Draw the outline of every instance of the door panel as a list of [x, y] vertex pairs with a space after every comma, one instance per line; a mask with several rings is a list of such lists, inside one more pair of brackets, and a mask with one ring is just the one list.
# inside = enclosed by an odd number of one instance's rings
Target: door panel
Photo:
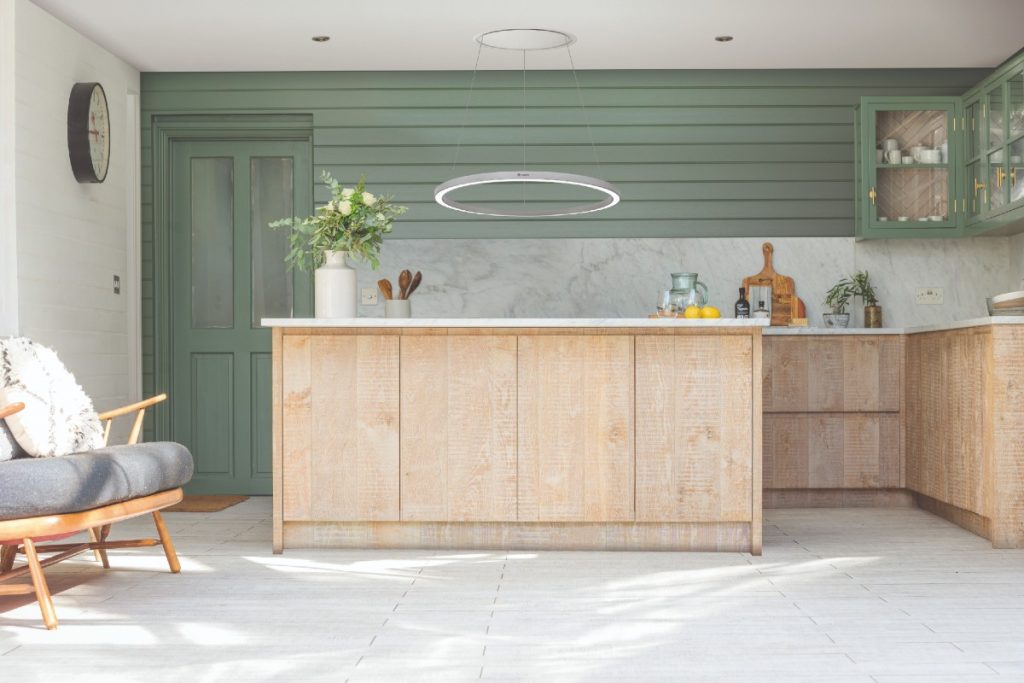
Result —
[[271, 493], [271, 456], [270, 331], [259, 326], [260, 318], [308, 315], [312, 307], [309, 275], [286, 271], [287, 232], [268, 229], [268, 222], [312, 210], [312, 174], [309, 144], [295, 141], [184, 141], [171, 144], [171, 313], [172, 319], [171, 438], [190, 447], [196, 460], [196, 475], [187, 490], [191, 493]]

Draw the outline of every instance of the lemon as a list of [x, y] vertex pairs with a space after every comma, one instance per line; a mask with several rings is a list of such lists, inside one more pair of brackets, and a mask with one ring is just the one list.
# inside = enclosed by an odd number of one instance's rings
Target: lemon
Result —
[[701, 318], [702, 316], [701, 308], [696, 306], [688, 306], [685, 310], [683, 314], [684, 318], [692, 319]]
[[713, 306], [708, 305], [700, 309], [700, 317], [710, 319], [720, 318], [721, 316], [720, 310]]

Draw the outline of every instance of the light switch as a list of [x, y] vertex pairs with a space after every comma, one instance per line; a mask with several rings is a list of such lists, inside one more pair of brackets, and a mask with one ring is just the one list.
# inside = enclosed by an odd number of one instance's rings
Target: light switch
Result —
[[939, 287], [919, 287], [916, 292], [916, 303], [919, 305], [940, 305], [944, 303], [943, 288]]
[[119, 296], [121, 288], [121, 284], [119, 275], [114, 274], [113, 277], [113, 293]]
[[361, 288], [361, 305], [378, 305], [378, 293], [376, 288]]

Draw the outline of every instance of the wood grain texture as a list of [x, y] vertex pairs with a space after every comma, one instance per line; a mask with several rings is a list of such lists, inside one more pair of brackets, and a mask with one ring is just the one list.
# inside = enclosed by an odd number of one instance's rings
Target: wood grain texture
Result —
[[467, 522], [335, 523], [285, 522], [285, 545], [290, 548], [385, 548], [565, 550], [641, 550], [747, 552], [751, 547], [749, 522], [697, 523], [580, 523], [572, 522], [531, 523], [517, 522], [495, 523]]
[[872, 507], [915, 507], [915, 494], [904, 489], [897, 488], [875, 489], [863, 489], [799, 488], [797, 489], [765, 489], [764, 494], [764, 509], [801, 508]]
[[991, 434], [986, 436], [987, 411], [991, 408], [990, 365], [992, 357], [992, 333], [988, 326], [935, 333], [909, 335], [907, 342], [907, 434], [906, 473], [907, 487], [941, 502], [985, 516], [990, 514], [986, 501], [985, 484], [990, 476]]
[[898, 414], [880, 413], [796, 413], [792, 414], [769, 414], [764, 416], [764, 488], [771, 489], [816, 488], [894, 488], [900, 486], [900, 422]]
[[517, 516], [516, 411], [517, 338], [513, 336], [445, 336], [417, 335], [402, 338], [402, 519], [424, 521], [513, 521]]
[[992, 408], [988, 416], [991, 426], [990, 476], [988, 483], [990, 527], [993, 546], [999, 548], [1024, 548], [1024, 326], [992, 326], [993, 339], [992, 358], [989, 374]]
[[753, 441], [751, 417], [754, 391], [752, 337], [701, 338], [681, 335], [672, 337], [636, 336], [636, 515], [638, 521], [752, 521]]
[[777, 336], [764, 338], [763, 388], [765, 412], [896, 412], [900, 411], [902, 350], [902, 338], [894, 335], [852, 335], [848, 336]]
[[272, 332], [271, 379], [271, 413], [272, 427], [271, 431], [272, 451], [272, 543], [273, 553], [283, 553], [283, 477], [284, 473], [283, 460], [283, 328], [274, 328]]
[[633, 337], [629, 336], [520, 336], [518, 344], [518, 520], [523, 521], [631, 521], [634, 517], [634, 426]]
[[283, 480], [285, 520], [398, 520], [399, 511], [398, 449], [399, 445], [398, 341], [395, 337], [338, 335], [313, 337], [286, 335], [284, 339], [284, 377]]

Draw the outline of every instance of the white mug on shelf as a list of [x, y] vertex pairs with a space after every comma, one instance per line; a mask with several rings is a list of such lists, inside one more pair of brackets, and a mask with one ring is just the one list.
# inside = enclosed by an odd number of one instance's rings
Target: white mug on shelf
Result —
[[897, 165], [901, 163], [902, 154], [899, 149], [893, 149], [886, 152], [886, 157], [889, 164]]
[[902, 157], [902, 163], [906, 165], [914, 164], [915, 160], [913, 156], [908, 155]]
[[894, 150], [899, 149], [899, 143], [897, 139], [892, 138], [884, 139], [883, 146], [884, 150], [887, 152]]

